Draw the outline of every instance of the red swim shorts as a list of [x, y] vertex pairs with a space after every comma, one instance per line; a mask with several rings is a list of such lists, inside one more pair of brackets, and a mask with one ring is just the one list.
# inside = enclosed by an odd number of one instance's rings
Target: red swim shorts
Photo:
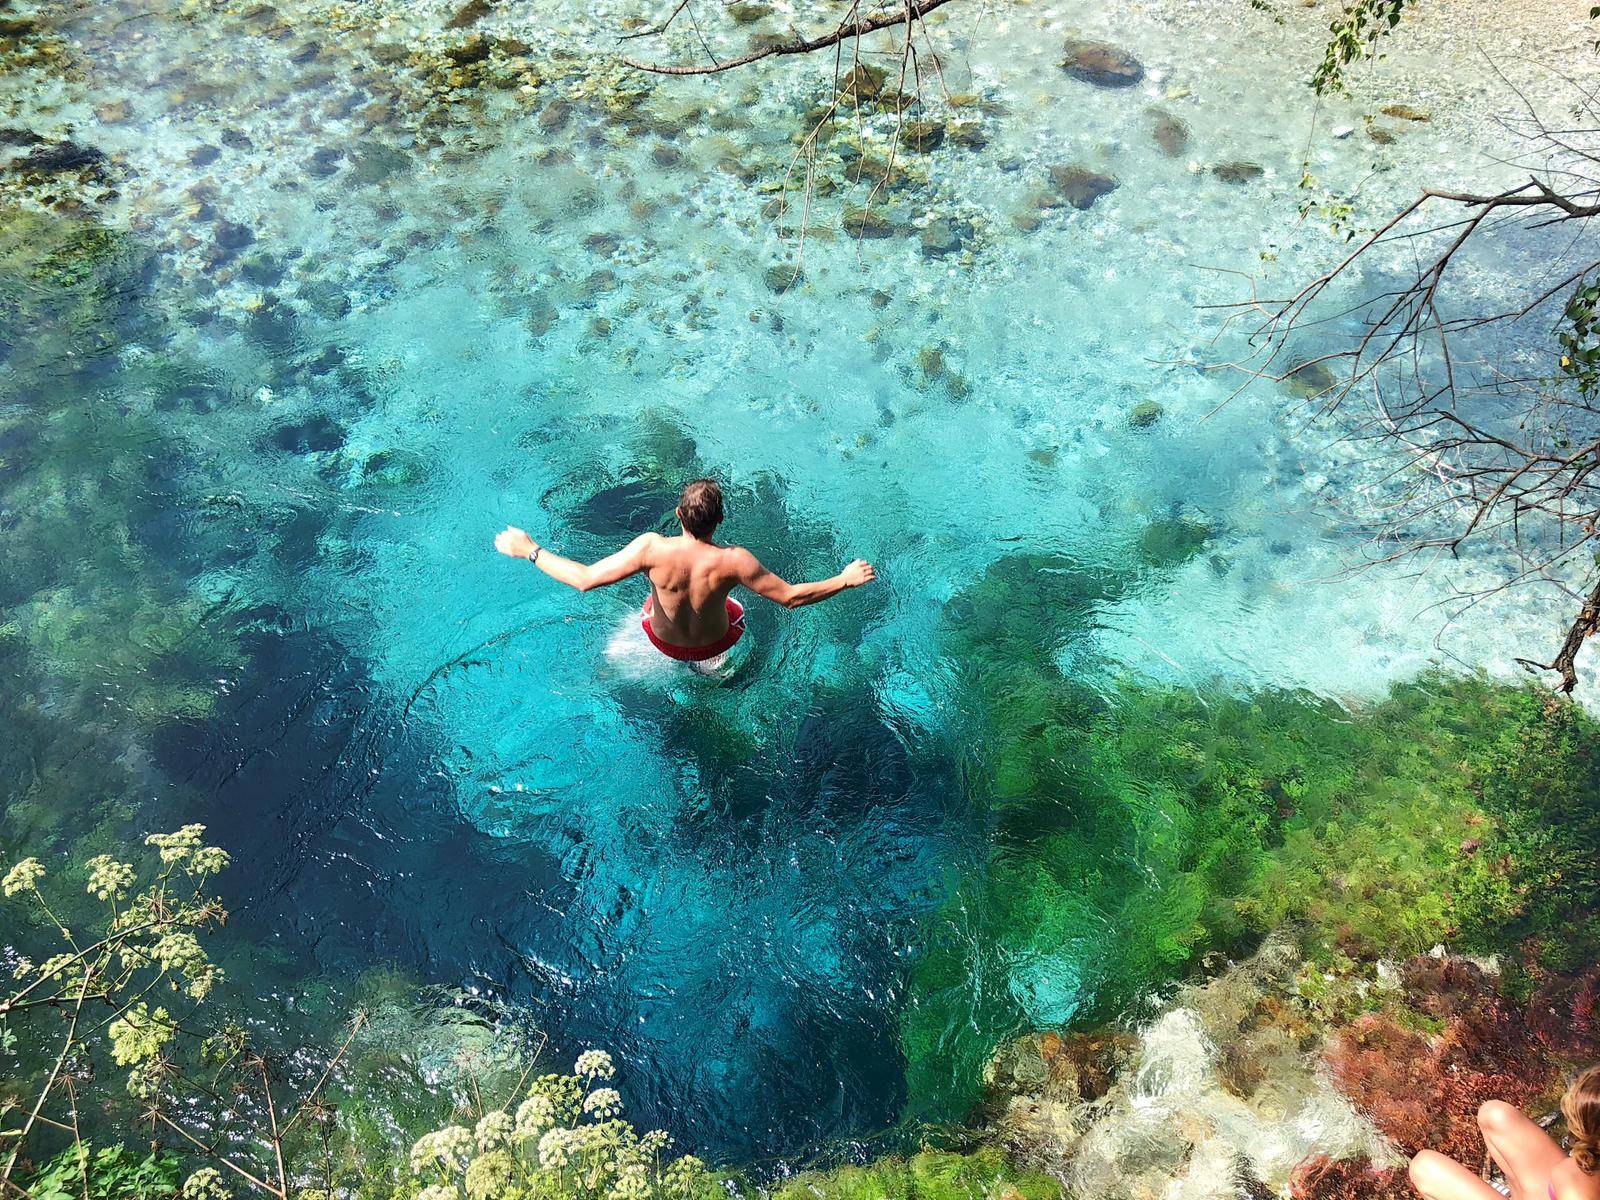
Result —
[[662, 653], [678, 661], [691, 662], [701, 662], [718, 656], [730, 650], [739, 640], [745, 631], [743, 605], [729, 596], [726, 601], [729, 628], [727, 634], [715, 642], [703, 646], [687, 647], [667, 643], [658, 638], [651, 626], [653, 595], [646, 597], [642, 610], [641, 626], [653, 646]]

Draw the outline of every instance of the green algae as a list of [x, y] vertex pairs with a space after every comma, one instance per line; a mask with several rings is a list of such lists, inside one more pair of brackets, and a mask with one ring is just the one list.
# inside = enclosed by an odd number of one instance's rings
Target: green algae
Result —
[[940, 1151], [924, 1151], [906, 1158], [884, 1157], [866, 1166], [845, 1166], [830, 1171], [804, 1173], [775, 1188], [771, 1200], [1059, 1200], [1063, 1193], [1059, 1183], [1045, 1174], [1020, 1170], [994, 1148], [986, 1147], [970, 1154]]
[[1276, 927], [1299, 927], [1311, 962], [1333, 965], [1422, 952], [1441, 942], [1467, 952], [1535, 953], [1552, 966], [1580, 960], [1595, 948], [1582, 917], [1600, 898], [1600, 729], [1583, 711], [1535, 689], [1438, 674], [1394, 689], [1375, 706], [1351, 710], [1326, 699], [1283, 689], [1236, 696], [1124, 682], [1097, 690], [1059, 673], [1054, 652], [1093, 626], [1096, 607], [1122, 593], [1119, 579], [1072, 563], [1029, 555], [1002, 561], [950, 606], [949, 645], [980, 721], [978, 787], [990, 805], [991, 850], [979, 873], [956, 882], [913, 970], [901, 1029], [915, 1116], [949, 1116], [971, 1103], [984, 1062], [998, 1041], [1021, 1030], [1089, 1025], [1116, 1016], [1141, 995], [1189, 972], [1207, 951], [1244, 952]]
[[[87, 221], [13, 209], [0, 211], [0, 337], [16, 369], [0, 387], [0, 502], [8, 516], [8, 568], [0, 585], [0, 644], [23, 648], [36, 669], [31, 676], [76, 721], [129, 722], [145, 729], [166, 720], [200, 718], [209, 711], [217, 677], [240, 664], [239, 654], [216, 620], [218, 604], [191, 591], [187, 581], [149, 549], [147, 532], [168, 519], [173, 463], [182, 452], [163, 431], [156, 408], [194, 385], [199, 374], [164, 352], [142, 353], [125, 366], [101, 361], [136, 334], [160, 329], [143, 284], [145, 253], [125, 235]], [[54, 381], [48, 404], [40, 403], [23, 382], [42, 370]]]

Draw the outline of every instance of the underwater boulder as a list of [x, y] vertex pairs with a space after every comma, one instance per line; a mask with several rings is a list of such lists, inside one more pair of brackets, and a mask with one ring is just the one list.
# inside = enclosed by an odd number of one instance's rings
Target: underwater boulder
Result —
[[921, 232], [920, 241], [923, 256], [931, 258], [940, 258], [961, 250], [976, 232], [969, 221], [940, 217], [930, 222]]
[[344, 159], [345, 151], [338, 147], [319, 147], [312, 153], [307, 170], [314, 177], [326, 177], [335, 173]]
[[316, 414], [305, 420], [277, 426], [268, 436], [267, 441], [279, 450], [298, 455], [327, 452], [339, 449], [345, 441], [346, 431], [336, 420], [324, 414]]
[[1147, 566], [1158, 569], [1170, 569], [1181, 565], [1200, 553], [1213, 536], [1215, 532], [1210, 524], [1197, 518], [1184, 515], [1155, 520], [1145, 527], [1139, 538], [1137, 549], [1140, 557]]
[[639, 478], [625, 481], [595, 492], [580, 504], [570, 518], [572, 524], [585, 532], [604, 537], [631, 535], [660, 527], [673, 512], [677, 502], [677, 492], [662, 480], [655, 478]]
[[369, 455], [361, 465], [361, 479], [364, 484], [385, 488], [401, 488], [419, 486], [428, 480], [428, 463], [423, 457], [413, 452], [401, 449], [385, 449]]
[[552, 99], [540, 113], [537, 120], [538, 127], [545, 132], [557, 132], [565, 128], [572, 116], [574, 109], [570, 101], [558, 96]]
[[1162, 405], [1152, 400], [1145, 400], [1135, 404], [1128, 414], [1128, 421], [1131, 426], [1138, 429], [1149, 428], [1162, 418], [1165, 411]]
[[1101, 198], [1117, 189], [1121, 185], [1115, 177], [1095, 171], [1080, 164], [1054, 166], [1050, 170], [1051, 182], [1063, 198], [1074, 208], [1081, 211], [1087, 211]]
[[859, 100], [871, 100], [879, 98], [882, 94], [888, 77], [887, 70], [865, 63], [858, 63], [839, 79], [838, 90], [841, 96]]
[[104, 152], [94, 147], [67, 140], [42, 144], [21, 159], [16, 165], [21, 170], [49, 174], [56, 174], [79, 170], [100, 168], [106, 160]]
[[214, 232], [214, 242], [217, 249], [229, 255], [235, 253], [254, 242], [255, 236], [251, 228], [227, 219], [222, 219], [217, 222]]
[[845, 208], [841, 220], [841, 225], [846, 234], [859, 239], [881, 239], [893, 236], [900, 231], [880, 207], [851, 207]]
[[458, 9], [444, 25], [445, 30], [457, 30], [469, 27], [490, 14], [493, 10], [492, 0], [468, 0], [468, 2]]
[[1144, 66], [1131, 52], [1106, 42], [1075, 39], [1069, 39], [1064, 46], [1064, 56], [1061, 66], [1072, 77], [1104, 88], [1120, 88], [1135, 85], [1144, 77]]
[[764, 281], [769, 289], [776, 293], [783, 293], [803, 282], [805, 277], [803, 269], [795, 264], [778, 264], [765, 271]]
[[353, 175], [357, 182], [366, 185], [377, 185], [406, 170], [410, 164], [410, 157], [396, 148], [380, 142], [368, 142], [357, 151], [353, 163]]
[[1338, 385], [1338, 377], [1326, 362], [1310, 361], [1293, 368], [1283, 380], [1283, 385], [1287, 391], [1301, 399], [1311, 399], [1326, 394]]
[[1154, 109], [1150, 111], [1156, 119], [1152, 132], [1152, 136], [1158, 147], [1169, 157], [1176, 158], [1182, 156], [1188, 147], [1190, 131], [1186, 122], [1171, 113], [1161, 109]]
[[737, 0], [726, 6], [724, 11], [737, 24], [754, 24], [772, 15], [774, 10], [770, 5], [749, 0]]
[[947, 130], [943, 122], [930, 119], [906, 121], [900, 131], [901, 142], [907, 149], [919, 152], [927, 152], [936, 149], [944, 143]]
[[1228, 184], [1239, 185], [1255, 181], [1263, 176], [1265, 170], [1260, 164], [1243, 160], [1233, 160], [1216, 164], [1211, 169], [1212, 174], [1220, 180]]

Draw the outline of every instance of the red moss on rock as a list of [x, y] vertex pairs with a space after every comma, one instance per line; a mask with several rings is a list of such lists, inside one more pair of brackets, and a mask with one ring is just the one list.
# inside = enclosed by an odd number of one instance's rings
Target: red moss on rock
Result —
[[[1419, 958], [1404, 969], [1402, 1013], [1364, 1016], [1334, 1039], [1326, 1055], [1338, 1086], [1408, 1155], [1429, 1147], [1466, 1163], [1478, 1163], [1486, 1152], [1475, 1118], [1479, 1105], [1496, 1098], [1536, 1114], [1553, 1108], [1567, 1070], [1596, 1056], [1596, 1009], [1600, 1002], [1600, 971], [1547, 983], [1526, 1007], [1501, 996], [1493, 979], [1470, 961], [1447, 958]], [[1407, 1010], [1416, 1024], [1437, 1024], [1438, 1032], [1425, 1035], [1395, 1022]]]
[[1292, 1200], [1415, 1200], [1415, 1195], [1402, 1169], [1377, 1167], [1367, 1159], [1333, 1159], [1326, 1155], [1314, 1155], [1296, 1167], [1289, 1181]]

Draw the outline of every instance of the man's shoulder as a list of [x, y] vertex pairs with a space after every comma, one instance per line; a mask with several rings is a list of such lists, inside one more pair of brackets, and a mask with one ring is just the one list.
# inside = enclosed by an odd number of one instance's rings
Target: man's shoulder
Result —
[[760, 567], [759, 561], [753, 553], [743, 546], [731, 545], [721, 548], [722, 564], [730, 571], [738, 576]]

